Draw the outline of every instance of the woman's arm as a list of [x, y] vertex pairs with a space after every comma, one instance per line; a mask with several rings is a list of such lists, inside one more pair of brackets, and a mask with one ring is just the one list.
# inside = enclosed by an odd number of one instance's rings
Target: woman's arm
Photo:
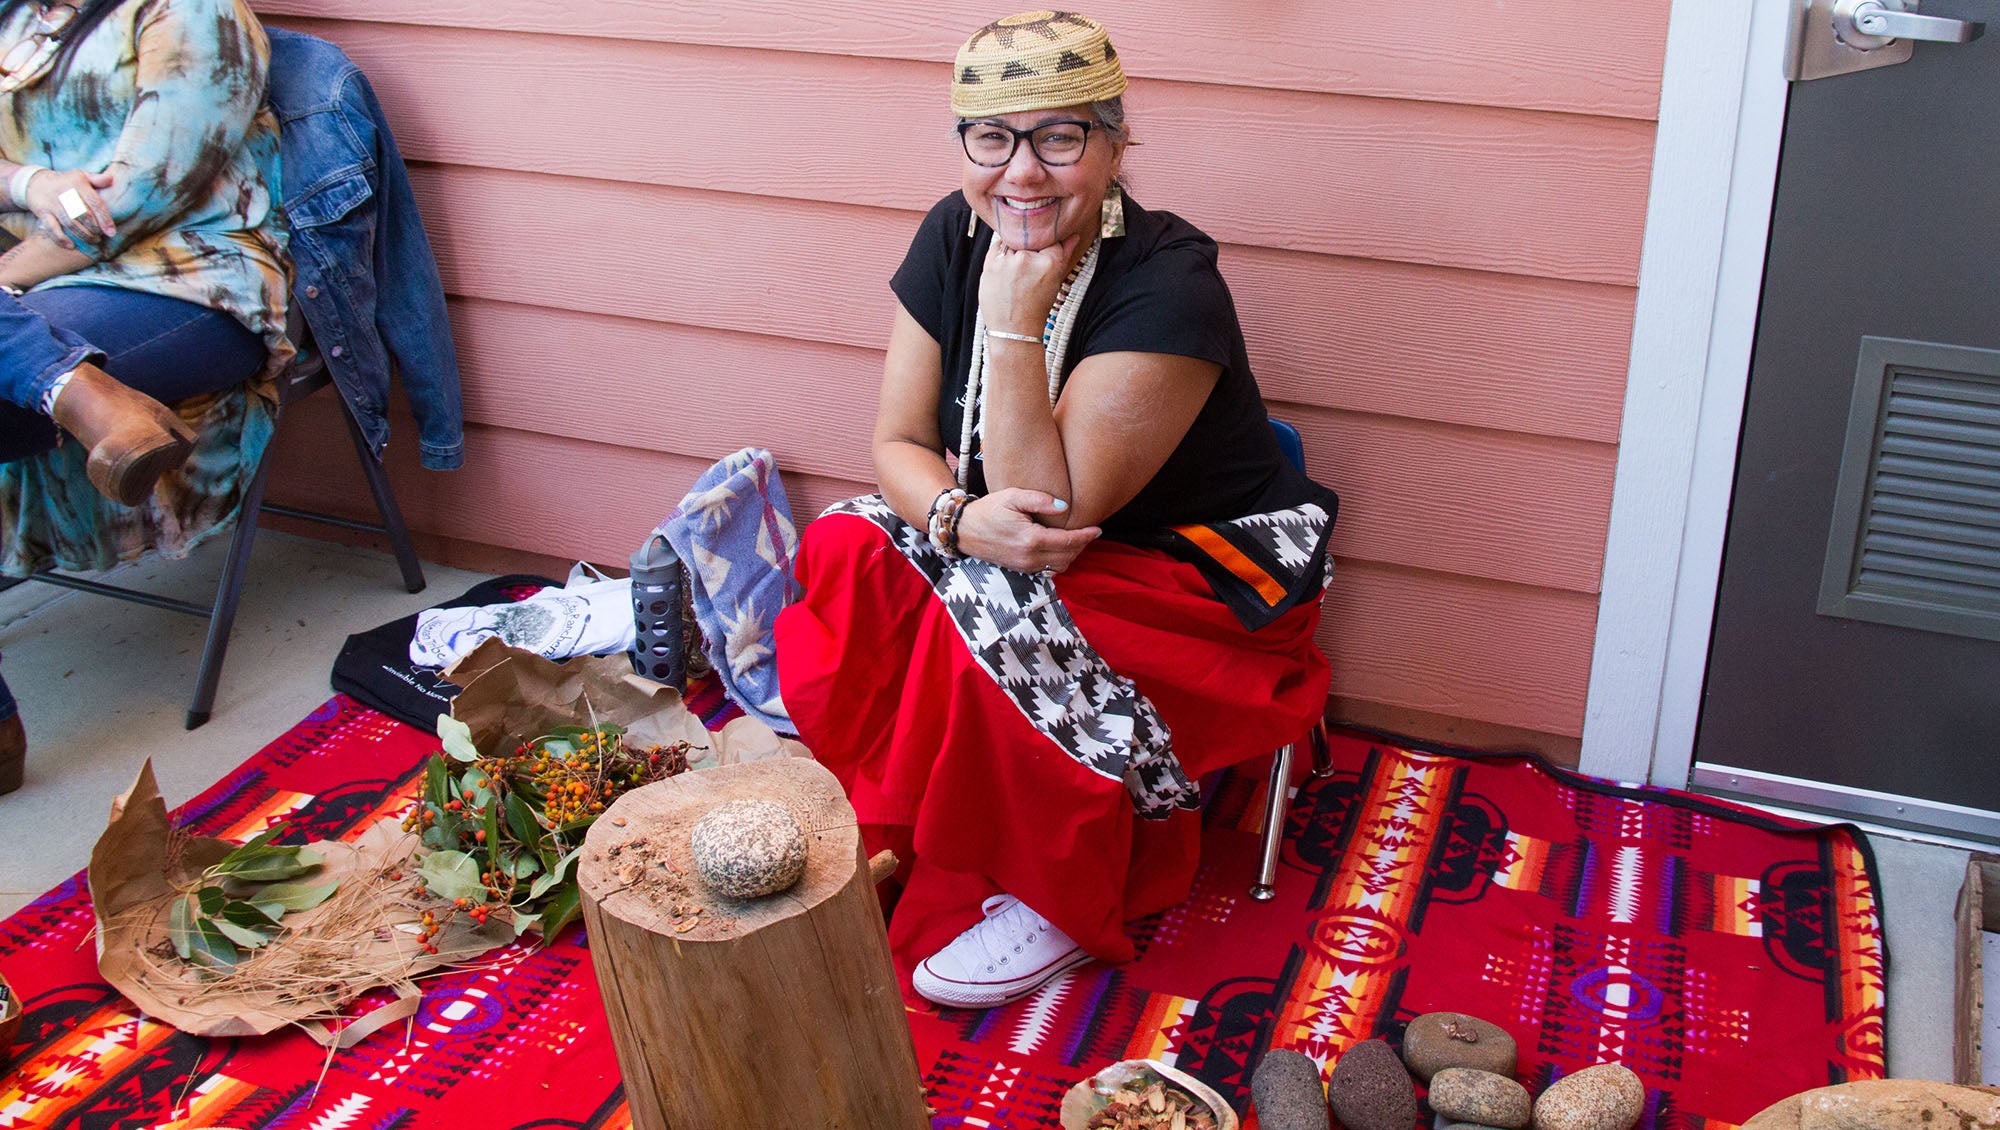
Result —
[[931, 503], [939, 493], [957, 484], [945, 460], [937, 419], [942, 362], [940, 346], [906, 309], [898, 304], [889, 344], [872, 446], [878, 485], [892, 510], [912, 525], [923, 528]]
[[[1187, 433], [1221, 375], [1219, 364], [1179, 355], [1131, 352], [1106, 353], [1084, 359], [1072, 372], [1054, 409], [1049, 404], [1044, 349], [1037, 343], [990, 336], [988, 346], [984, 471], [990, 488], [1019, 487], [1067, 498], [1070, 508], [1042, 519], [1048, 525], [1076, 528], [1098, 524], [1132, 499], [1156, 474]], [[981, 279], [981, 301], [995, 327], [1026, 335], [1038, 331], [1052, 303], [1069, 254], [1062, 246], [1038, 252], [1016, 251], [994, 240]]]
[[[925, 528], [933, 500], [957, 483], [946, 462], [937, 422], [943, 360], [938, 342], [899, 304], [890, 340], [873, 441], [873, 455], [879, 486], [892, 510], [916, 528]], [[1096, 529], [1053, 529], [1039, 523], [1065, 509], [1048, 492], [1001, 488], [973, 501], [965, 508], [959, 524], [959, 551], [1023, 572], [1065, 569], [1099, 533]]]
[[0, 284], [25, 290], [51, 278], [77, 271], [92, 262], [90, 258], [66, 242], [58, 243], [39, 226], [33, 233], [0, 256]]

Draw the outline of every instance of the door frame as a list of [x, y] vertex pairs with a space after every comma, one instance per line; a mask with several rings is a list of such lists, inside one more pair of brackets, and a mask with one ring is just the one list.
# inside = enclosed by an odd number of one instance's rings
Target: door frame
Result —
[[1793, 0], [1672, 0], [1630, 358], [1582, 741], [1581, 770], [1599, 776], [1682, 788], [1689, 780], [1760, 293], [1789, 85], [1782, 73]]

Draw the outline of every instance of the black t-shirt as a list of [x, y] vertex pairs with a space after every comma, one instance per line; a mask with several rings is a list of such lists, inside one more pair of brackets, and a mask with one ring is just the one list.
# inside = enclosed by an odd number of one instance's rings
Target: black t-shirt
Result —
[[[1105, 241], [1096, 273], [1085, 295], [1064, 362], [1064, 381], [1084, 358], [1101, 353], [1128, 351], [1188, 356], [1220, 365], [1220, 378], [1184, 438], [1149, 484], [1101, 525], [1108, 533], [1232, 519], [1330, 499], [1332, 494], [1294, 470], [1278, 450], [1248, 359], [1244, 339], [1229, 290], [1219, 271], [1215, 241], [1174, 214], [1143, 209], [1127, 195], [1125, 205], [1126, 236]], [[956, 190], [930, 209], [891, 285], [906, 311], [941, 344], [943, 363], [938, 427], [948, 449], [959, 443], [981, 270], [994, 232], [982, 222], [968, 237], [971, 208]], [[980, 462], [975, 456], [967, 484], [976, 494], [985, 490]]]

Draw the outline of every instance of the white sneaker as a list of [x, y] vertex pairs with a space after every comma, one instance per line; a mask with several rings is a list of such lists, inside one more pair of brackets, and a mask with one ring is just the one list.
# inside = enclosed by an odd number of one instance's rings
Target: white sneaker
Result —
[[1011, 895], [989, 897], [982, 906], [985, 917], [915, 969], [912, 979], [916, 992], [936, 1004], [956, 1008], [988, 1008], [1025, 998], [1070, 968], [1090, 960], [1089, 954], [1068, 936]]

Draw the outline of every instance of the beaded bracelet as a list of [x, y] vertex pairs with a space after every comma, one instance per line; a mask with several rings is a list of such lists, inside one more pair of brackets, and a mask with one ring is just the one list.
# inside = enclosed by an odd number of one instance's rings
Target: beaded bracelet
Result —
[[960, 556], [958, 549], [958, 524], [964, 509], [972, 497], [964, 488], [952, 487], [940, 492], [927, 515], [927, 535], [932, 547], [945, 556], [955, 558]]

